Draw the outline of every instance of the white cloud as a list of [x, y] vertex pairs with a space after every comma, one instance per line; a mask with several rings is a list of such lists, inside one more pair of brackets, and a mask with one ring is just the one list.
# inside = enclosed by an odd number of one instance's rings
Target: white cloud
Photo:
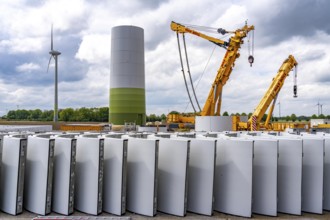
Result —
[[32, 70], [36, 70], [40, 69], [40, 66], [38, 64], [30, 63], [24, 63], [24, 64], [17, 66], [16, 69], [18, 72], [31, 72]]
[[222, 15], [222, 16], [218, 18], [215, 22], [215, 24], [220, 25], [221, 25], [221, 27], [226, 29], [229, 31], [234, 31], [234, 29], [242, 27], [244, 24], [244, 22], [248, 20], [247, 11], [246, 7], [242, 5], [231, 5]]
[[4, 40], [0, 41], [0, 51], [3, 51], [11, 54], [28, 53], [35, 53], [41, 51], [43, 43], [43, 39], [41, 38], [13, 38], [9, 40]]
[[75, 57], [81, 60], [85, 61], [89, 63], [100, 63], [111, 60], [110, 59], [110, 35], [102, 34], [93, 35], [87, 35], [83, 37], [78, 51]]
[[[0, 80], [0, 93], [1, 103], [0, 114], [4, 114], [8, 111], [13, 109], [17, 109], [18, 106], [21, 109], [38, 109], [36, 108], [45, 109], [53, 109], [53, 95], [48, 91], [52, 88], [44, 87], [40, 87], [37, 89], [33, 87], [27, 86], [21, 87], [17, 87], [16, 85], [11, 84], [7, 84]], [[30, 83], [26, 82], [27, 85]]]

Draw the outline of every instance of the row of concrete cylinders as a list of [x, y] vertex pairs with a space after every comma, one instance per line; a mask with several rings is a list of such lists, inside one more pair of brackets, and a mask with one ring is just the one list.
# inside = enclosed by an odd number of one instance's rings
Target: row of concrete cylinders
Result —
[[113, 134], [58, 134], [2, 135], [2, 158], [0, 182], [0, 209], [4, 212], [15, 215], [21, 213], [23, 209], [42, 215], [46, 215], [52, 212], [68, 215], [76, 210], [93, 215], [98, 215], [103, 211], [117, 215], [123, 215], [127, 210], [141, 215], [154, 216], [158, 211], [184, 217], [188, 211], [204, 215], [212, 215], [213, 211], [247, 217], [251, 217], [253, 213], [275, 216], [280, 212], [297, 215], [307, 212], [322, 214], [324, 209], [330, 211], [330, 136], [326, 134], [313, 135], [305, 134], [303, 136], [284, 134], [276, 136], [265, 133], [257, 133], [253, 136], [242, 133], [216, 133], [212, 134], [193, 134], [181, 135], [157, 134], [135, 135]]

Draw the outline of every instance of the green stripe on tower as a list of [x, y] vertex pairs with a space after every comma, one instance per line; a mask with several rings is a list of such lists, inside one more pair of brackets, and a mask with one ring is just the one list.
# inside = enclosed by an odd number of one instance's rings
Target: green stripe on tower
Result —
[[139, 88], [110, 88], [110, 99], [109, 104], [110, 102], [109, 113], [109, 122], [115, 124], [123, 125], [126, 122], [134, 122], [138, 125], [145, 124], [146, 116], [145, 89]]

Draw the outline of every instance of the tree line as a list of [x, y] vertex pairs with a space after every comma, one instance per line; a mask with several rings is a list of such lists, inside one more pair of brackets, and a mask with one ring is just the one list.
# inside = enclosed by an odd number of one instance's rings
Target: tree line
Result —
[[[109, 107], [91, 108], [87, 108], [83, 107], [75, 109], [71, 108], [59, 109], [59, 121], [72, 122], [109, 122]], [[6, 114], [1, 119], [14, 120], [39, 121], [52, 121], [54, 113], [53, 110], [44, 110], [36, 109], [32, 110], [19, 109], [15, 110], [11, 110]], [[272, 117], [272, 121], [295, 121], [299, 122], [308, 121], [311, 119], [330, 119], [330, 115], [325, 115], [321, 114], [318, 116], [314, 114], [311, 116], [296, 116], [295, 114], [291, 114], [291, 115], [279, 117]], [[154, 114], [150, 114], [146, 116], [146, 122], [166, 121], [166, 115], [164, 114], [158, 115]], [[247, 116], [249, 119], [253, 113], [232, 113], [224, 112], [222, 116], [231, 116], [235, 115], [240, 116]], [[263, 117], [263, 121], [265, 121], [267, 117], [267, 113]], [[173, 111], [169, 113], [179, 114], [179, 112]], [[190, 113], [185, 115], [191, 115]]]
[[[321, 115], [317, 116], [316, 114], [314, 114], [311, 116], [303, 116], [305, 115], [297, 116], [296, 114], [292, 114], [290, 115], [279, 117], [273, 116], [272, 119], [272, 121], [286, 121], [301, 122], [308, 121], [311, 119], [330, 119], [330, 115], [319, 114]], [[253, 113], [252, 112], [248, 113], [242, 112], [244, 113], [229, 113], [226, 111], [221, 115], [224, 116], [246, 116], [249, 118], [251, 117]], [[180, 114], [188, 116], [192, 116], [195, 114], [191, 113], [180, 113], [176, 111], [171, 111], [170, 114]], [[266, 114], [265, 113], [261, 121], [265, 121], [268, 115]]]
[[[305, 115], [297, 116], [296, 114], [292, 114], [290, 115], [279, 117], [273, 116], [272, 119], [272, 121], [291, 121], [295, 122], [297, 121], [299, 122], [308, 121], [311, 119], [330, 119], [330, 115], [319, 114], [321, 115], [317, 116], [316, 114], [314, 114], [311, 116], [303, 116]], [[249, 119], [252, 115], [252, 113], [247, 114], [243, 112], [244, 113], [233, 113], [229, 114], [228, 112], [224, 112], [223, 115], [224, 116], [234, 116], [232, 115], [241, 116], [247, 116]], [[266, 114], [265, 114], [262, 119], [262, 121], [265, 121], [268, 115]]]
[[[75, 109], [71, 108], [59, 109], [59, 121], [70, 122], [109, 122], [109, 107], [91, 108], [87, 108], [83, 107]], [[36, 109], [32, 110], [18, 109], [16, 110], [12, 110], [8, 111], [7, 115], [3, 115], [2, 119], [11, 120], [39, 121], [52, 121], [54, 116], [54, 110], [46, 110]], [[163, 121], [167, 119], [165, 114], [158, 115], [154, 114], [146, 115], [146, 121], [148, 122]]]
[[[71, 108], [59, 109], [59, 121], [72, 122], [108, 122], [109, 114], [109, 107], [91, 108], [87, 108], [84, 107], [75, 109]], [[17, 110], [10, 110], [6, 115], [1, 118], [11, 120], [17, 120], [38, 121], [52, 121], [54, 116], [54, 110], [43, 110], [37, 109], [31, 110], [19, 109]]]

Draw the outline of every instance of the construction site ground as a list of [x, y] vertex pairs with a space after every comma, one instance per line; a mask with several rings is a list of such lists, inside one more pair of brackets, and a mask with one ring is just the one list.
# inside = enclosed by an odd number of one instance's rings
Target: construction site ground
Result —
[[[21, 215], [14, 216], [0, 212], [0, 220], [6, 219], [11, 220], [17, 219], [21, 220], [25, 220], [32, 219], [38, 217], [44, 217], [41, 219], [47, 219], [47, 217], [57, 217], [57, 219], [65, 219], [72, 218], [76, 219], [80, 217], [83, 217], [79, 219], [88, 219], [90, 220], [97, 219], [101, 220], [112, 219], [114, 220], [119, 219], [153, 219], [157, 220], [160, 219], [187, 219], [185, 220], [194, 219], [205, 219], [203, 220], [212, 219], [249, 219], [247, 218], [223, 214], [225, 213], [214, 212], [213, 216], [206, 216], [188, 212], [185, 217], [181, 217], [170, 215], [160, 212], [158, 212], [156, 216], [152, 217], [145, 216], [136, 214], [130, 212], [126, 212], [126, 214], [122, 216], [118, 216], [103, 212], [103, 213], [97, 216], [89, 215], [81, 212], [75, 211], [73, 215], [67, 216], [60, 215], [56, 213], [52, 213], [46, 216], [42, 216], [29, 212], [25, 210]], [[251, 219], [330, 219], [330, 212], [325, 211], [323, 215], [314, 214], [310, 213], [304, 213], [300, 216], [284, 214], [279, 212], [277, 217], [266, 216], [262, 215], [253, 214]]]

